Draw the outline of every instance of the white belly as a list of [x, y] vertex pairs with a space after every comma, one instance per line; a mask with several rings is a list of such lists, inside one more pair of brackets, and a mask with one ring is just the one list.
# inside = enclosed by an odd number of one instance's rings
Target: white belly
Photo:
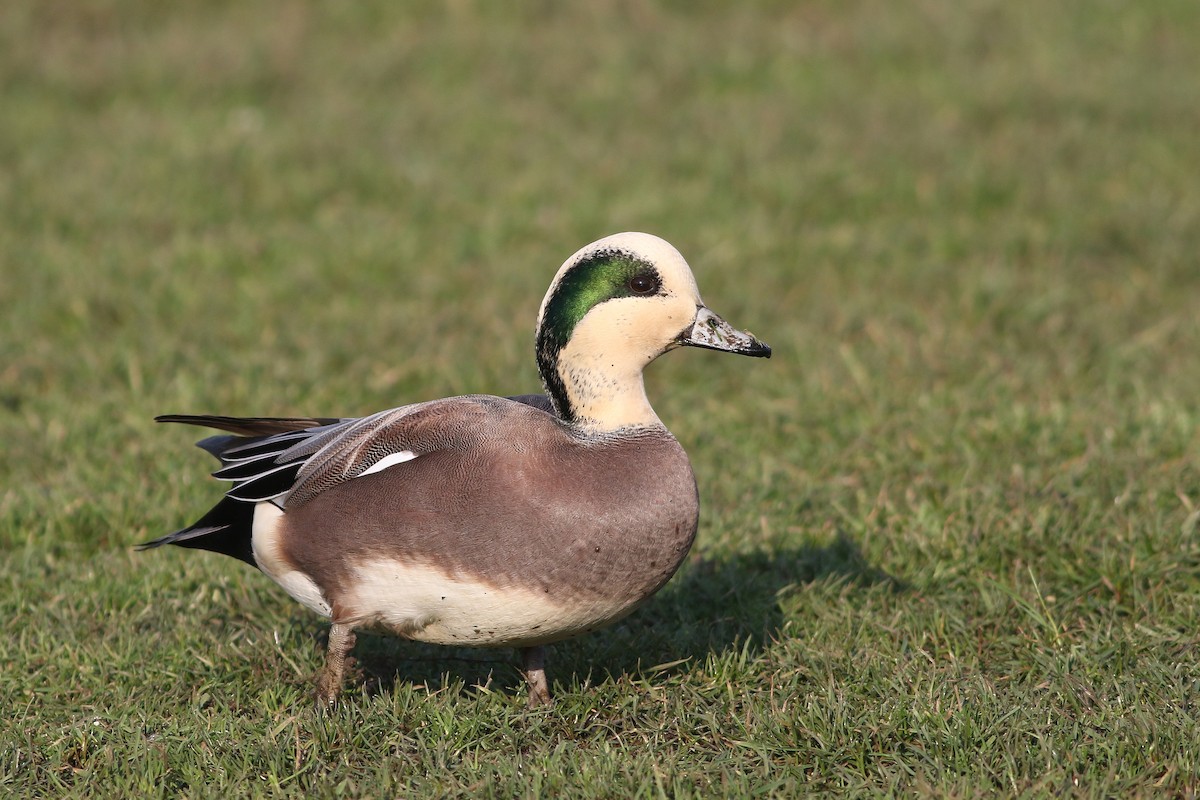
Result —
[[558, 602], [547, 593], [516, 587], [499, 587], [462, 576], [451, 576], [431, 566], [402, 562], [390, 559], [379, 559], [359, 564], [346, 598], [338, 602], [354, 615], [349, 624], [378, 627], [412, 639], [441, 644], [478, 645], [529, 645], [556, 640], [603, 626], [627, 614], [636, 604], [611, 605], [602, 603]]

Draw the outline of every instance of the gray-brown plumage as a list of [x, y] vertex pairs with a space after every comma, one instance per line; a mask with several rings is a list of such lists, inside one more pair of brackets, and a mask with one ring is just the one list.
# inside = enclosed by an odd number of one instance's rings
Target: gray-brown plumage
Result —
[[320, 703], [333, 702], [340, 689], [355, 630], [369, 628], [433, 643], [521, 647], [532, 707], [551, 700], [544, 672], [544, 644], [603, 627], [626, 615], [666, 583], [687, 553], [695, 534], [699, 510], [695, 480], [686, 454], [648, 405], [641, 379], [642, 368], [661, 353], [683, 344], [767, 357], [771, 350], [750, 335], [735, 330], [704, 306], [686, 262], [669, 244], [647, 234], [617, 234], [581, 249], [557, 272], [538, 317], [538, 362], [547, 394], [505, 398], [477, 395], [420, 403], [357, 419], [291, 419], [172, 416], [159, 419], [211, 426], [236, 435], [206, 438], [200, 445], [223, 462], [215, 476], [234, 484], [222, 501], [192, 526], [143, 546], [174, 544], [223, 552], [255, 565], [304, 605], [332, 620], [326, 664], [317, 685]]

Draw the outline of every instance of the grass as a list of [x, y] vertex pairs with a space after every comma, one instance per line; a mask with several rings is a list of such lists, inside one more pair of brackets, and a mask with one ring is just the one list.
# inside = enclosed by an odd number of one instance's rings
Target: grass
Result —
[[[1195, 796], [1200, 785], [1200, 542], [1200, 368], [1200, 183], [1200, 7], [1190, 2], [753, 3], [425, 4], [164, 4], [8, 2], [0, 12], [0, 438], [0, 610], [10, 634], [0, 640], [0, 791], [14, 796], [792, 796], [808, 792], [958, 796]], [[693, 456], [704, 510], [694, 558], [653, 602], [613, 629], [554, 647], [549, 664], [557, 707], [526, 713], [513, 655], [502, 651], [452, 651], [363, 636], [357, 688], [334, 714], [318, 718], [309, 707], [324, 626], [243, 564], [189, 551], [133, 553], [130, 546], [191, 521], [219, 492], [188, 432], [152, 426], [154, 413], [360, 414], [411, 401], [474, 391], [519, 392], [535, 388], [531, 324], [553, 269], [580, 244], [623, 228], [656, 231], [684, 251], [712, 308], [775, 346], [770, 363], [692, 352], [670, 354], [647, 377], [656, 408]]]

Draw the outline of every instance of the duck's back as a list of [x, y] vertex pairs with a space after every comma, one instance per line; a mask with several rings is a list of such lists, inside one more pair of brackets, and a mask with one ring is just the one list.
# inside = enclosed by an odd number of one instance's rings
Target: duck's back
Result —
[[654, 427], [594, 437], [583, 436], [545, 412], [520, 403], [489, 398], [460, 422], [448, 406], [444, 447], [331, 487], [283, 513], [265, 509], [255, 525], [254, 553], [266, 571], [306, 605], [326, 611], [303, 596], [317, 587], [334, 621], [380, 627], [417, 639], [442, 643], [525, 645], [556, 640], [606, 624], [632, 611], [671, 577], [692, 544], [698, 516], [696, 485], [686, 454], [666, 428]]

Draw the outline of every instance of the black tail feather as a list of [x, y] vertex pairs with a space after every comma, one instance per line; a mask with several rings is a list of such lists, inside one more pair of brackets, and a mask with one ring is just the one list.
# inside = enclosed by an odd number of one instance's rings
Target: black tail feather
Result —
[[225, 450], [239, 443], [247, 441], [247, 439], [243, 437], [231, 435], [216, 435], [197, 441], [196, 446], [204, 450], [219, 460], [223, 461], [222, 456]]
[[256, 567], [251, 545], [254, 505], [225, 497], [199, 520], [190, 526], [163, 537], [136, 546], [138, 550], [150, 549], [169, 544], [212, 551], [236, 558]]
[[309, 429], [339, 422], [339, 418], [282, 418], [254, 417], [244, 418], [214, 415], [159, 415], [154, 420], [161, 423], [181, 423], [219, 429], [241, 436], [253, 437], [266, 436], [293, 431]]

